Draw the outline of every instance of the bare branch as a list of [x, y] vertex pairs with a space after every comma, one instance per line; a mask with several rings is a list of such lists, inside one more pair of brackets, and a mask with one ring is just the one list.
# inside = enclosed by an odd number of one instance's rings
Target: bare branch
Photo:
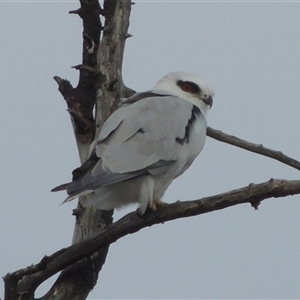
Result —
[[300, 170], [300, 162], [292, 158], [285, 155], [280, 151], [276, 151], [265, 147], [261, 144], [257, 144], [253, 143], [247, 141], [225, 133], [219, 130], [216, 130], [208, 126], [207, 131], [207, 136], [213, 138], [222, 142], [227, 143], [240, 148], [271, 158], [290, 166], [298, 170]]
[[163, 205], [156, 212], [148, 211], [142, 218], [135, 212], [130, 213], [118, 221], [106, 227], [104, 232], [93, 238], [82, 241], [42, 259], [39, 263], [7, 275], [4, 278], [5, 284], [7, 290], [16, 284], [17, 279], [18, 285], [28, 289], [33, 286], [36, 286], [57, 272], [85, 258], [89, 258], [94, 253], [100, 249], [107, 246], [121, 238], [127, 235], [138, 231], [146, 227], [172, 220], [182, 218], [198, 215], [244, 203], [256, 204], [266, 199], [282, 197], [298, 194], [300, 194], [300, 180], [280, 180], [272, 179], [266, 182], [258, 184], [250, 184], [249, 186], [213, 196], [207, 197], [197, 200], [181, 202], [177, 201], [176, 203]]
[[81, 8], [77, 8], [79, 9], [69, 11], [69, 14], [76, 14], [80, 15], [81, 11]]

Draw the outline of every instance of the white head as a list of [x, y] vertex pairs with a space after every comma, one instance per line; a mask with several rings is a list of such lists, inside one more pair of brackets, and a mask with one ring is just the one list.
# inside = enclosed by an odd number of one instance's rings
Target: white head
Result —
[[154, 92], [166, 94], [178, 97], [191, 102], [195, 105], [200, 108], [201, 111], [205, 116], [207, 112], [211, 107], [213, 102], [212, 96], [213, 98], [214, 93], [207, 83], [199, 77], [193, 74], [184, 72], [172, 72], [163, 77], [154, 87], [152, 90]]

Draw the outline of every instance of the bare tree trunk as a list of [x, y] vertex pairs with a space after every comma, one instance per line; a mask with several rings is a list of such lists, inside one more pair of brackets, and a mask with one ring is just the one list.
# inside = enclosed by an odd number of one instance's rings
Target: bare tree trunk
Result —
[[[120, 1], [114, 0], [108, 0], [104, 2], [103, 10], [101, 10], [97, 0], [93, 1], [87, 1], [81, 0], [81, 8], [78, 13], [83, 20], [84, 31], [83, 32], [84, 41], [83, 50], [83, 64], [77, 67], [80, 71], [80, 77], [79, 84], [77, 88], [79, 95], [90, 97], [87, 101], [83, 100], [90, 116], [95, 102], [96, 106], [96, 114], [95, 123], [90, 125], [97, 136], [104, 122], [116, 108], [120, 98], [124, 96], [124, 87], [122, 77], [122, 66], [125, 41], [129, 24], [129, 19], [131, 7], [131, 1], [125, 0]], [[104, 264], [108, 250], [107, 246], [86, 259], [82, 260], [63, 271], [51, 289], [42, 299], [71, 299], [76, 300], [85, 299], [97, 282], [99, 272]], [[75, 211], [76, 217], [76, 221], [73, 239], [73, 244], [99, 234], [107, 225], [112, 223], [112, 212], [101, 212], [93, 207], [82, 210], [79, 203], [79, 208]], [[84, 132], [84, 135], [78, 134], [78, 129], [82, 123], [80, 119], [74, 122], [74, 117], [73, 120], [74, 130], [80, 155], [81, 162], [84, 162], [87, 156], [89, 146], [92, 141], [90, 132]], [[99, 17], [100, 12], [105, 18], [105, 22], [103, 30], [103, 36], [99, 45], [99, 41], [101, 25]]]
[[[131, 0], [105, 0], [103, 10], [97, 0], [80, 0], [81, 7], [69, 13], [80, 15], [83, 22], [83, 47], [82, 64], [73, 67], [79, 70], [79, 83], [74, 89], [69, 82], [56, 76], [54, 78], [58, 84], [61, 93], [66, 101], [71, 118], [78, 148], [81, 163], [87, 159], [90, 144], [98, 134], [103, 123], [116, 108], [118, 102], [124, 95], [124, 87], [122, 77], [122, 67], [124, 47], [128, 29], [131, 6]], [[62, 271], [60, 275], [52, 287], [42, 299], [64, 299], [80, 300], [86, 298], [97, 282], [99, 272], [104, 264], [108, 251], [108, 245], [90, 256], [74, 264]], [[102, 212], [94, 208], [81, 209], [80, 200], [78, 206], [72, 213], [76, 216], [76, 220], [72, 244], [74, 244], [97, 235], [102, 232], [107, 225], [111, 224], [113, 211], [107, 212]], [[5, 299], [34, 299], [34, 291], [43, 280], [35, 279], [35, 283], [30, 280], [16, 281], [14, 287], [6, 289]], [[105, 24], [102, 28], [100, 14], [105, 18]], [[96, 104], [96, 111], [95, 118], [93, 114], [93, 109]], [[103, 35], [100, 43], [101, 30]]]

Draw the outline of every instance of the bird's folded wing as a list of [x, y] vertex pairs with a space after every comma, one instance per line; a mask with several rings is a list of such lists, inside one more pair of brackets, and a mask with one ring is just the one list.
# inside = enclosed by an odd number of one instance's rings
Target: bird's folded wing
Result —
[[[161, 161], [176, 161], [178, 158], [182, 149], [181, 145], [177, 141], [183, 138], [186, 132], [186, 127], [190, 120], [194, 104], [176, 97], [168, 96], [166, 97], [151, 97], [135, 103], [127, 107], [121, 108], [106, 121], [102, 130], [95, 148], [97, 156], [102, 158], [102, 169], [116, 173], [127, 173], [145, 169]], [[93, 171], [93, 176], [98, 174], [97, 164]]]
[[[186, 127], [191, 117], [193, 106], [191, 103], [176, 97], [166, 96], [168, 97], [151, 97], [122, 108], [117, 111], [105, 122], [98, 140], [95, 144], [89, 159], [83, 166], [75, 170], [73, 181], [67, 186], [67, 191], [71, 198], [87, 190], [93, 190], [113, 184], [148, 174], [155, 175], [164, 174], [178, 160], [182, 150], [182, 144], [178, 143], [178, 139], [182, 139], [186, 133]], [[79, 170], [79, 176], [76, 174], [76, 170]]]

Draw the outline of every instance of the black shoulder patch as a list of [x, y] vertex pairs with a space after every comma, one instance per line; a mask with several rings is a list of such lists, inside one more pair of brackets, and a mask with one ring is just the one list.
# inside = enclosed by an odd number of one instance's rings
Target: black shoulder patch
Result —
[[191, 116], [185, 128], [185, 134], [183, 138], [178, 137], [176, 138], [176, 142], [177, 142], [181, 145], [183, 145], [185, 143], [189, 143], [190, 136], [190, 132], [192, 127], [194, 124], [196, 120], [197, 116], [201, 115], [201, 111], [200, 110], [197, 106], [193, 105], [193, 108], [191, 112]]
[[150, 91], [146, 91], [146, 92], [137, 93], [130, 97], [125, 100], [122, 104], [131, 104], [143, 99], [151, 97], [159, 97], [170, 96], [168, 95], [154, 93]]

